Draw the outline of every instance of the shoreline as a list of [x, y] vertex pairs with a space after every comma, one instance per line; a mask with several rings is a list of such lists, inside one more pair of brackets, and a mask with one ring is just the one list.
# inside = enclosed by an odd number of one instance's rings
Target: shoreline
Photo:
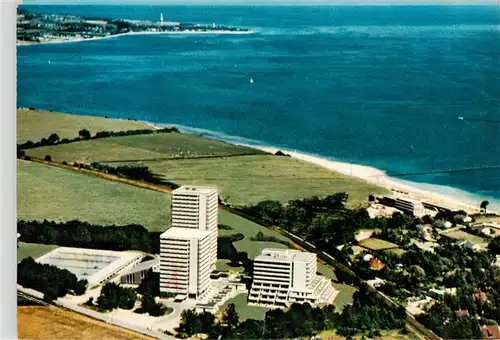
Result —
[[43, 45], [50, 44], [73, 43], [89, 41], [94, 41], [113, 38], [117, 38], [125, 36], [144, 35], [241, 35], [254, 34], [255, 32], [250, 30], [248, 31], [231, 31], [223, 30], [201, 31], [190, 31], [176, 31], [154, 32], [129, 32], [97, 37], [91, 38], [81, 38], [66, 40], [64, 39], [40, 42], [24, 42], [16, 41], [16, 47], [21, 46]]
[[[413, 182], [388, 176], [384, 170], [369, 166], [334, 160], [324, 156], [311, 154], [306, 152], [288, 149], [269, 145], [260, 141], [238, 137], [203, 129], [184, 126], [177, 124], [169, 124], [145, 122], [147, 124], [155, 128], [175, 126], [183, 133], [198, 134], [211, 138], [229, 143], [248, 147], [274, 154], [279, 150], [293, 158], [317, 165], [332, 171], [351, 177], [357, 178], [365, 181], [371, 184], [384, 188], [392, 192], [390, 195], [394, 195], [422, 201], [450, 208], [453, 210], [463, 210], [470, 214], [480, 213], [479, 203], [484, 199], [488, 200], [490, 204], [488, 211], [492, 213], [499, 213], [500, 200], [490, 197], [482, 198], [475, 194], [457, 188], [428, 183]], [[427, 187], [421, 189], [419, 186]], [[442, 193], [446, 191], [451, 193]]]

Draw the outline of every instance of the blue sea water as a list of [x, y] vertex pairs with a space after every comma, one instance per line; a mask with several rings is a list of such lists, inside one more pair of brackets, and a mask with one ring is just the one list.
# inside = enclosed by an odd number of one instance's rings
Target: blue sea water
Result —
[[[131, 36], [88, 42], [23, 46], [18, 48], [18, 106], [41, 108], [75, 113], [144, 120], [156, 123], [179, 124], [257, 141], [261, 143], [380, 168], [391, 174], [500, 165], [500, 7], [438, 7], [395, 7], [219, 6], [23, 6], [31, 11], [72, 14], [89, 17], [159, 20], [161, 12], [167, 20], [198, 23], [214, 23], [250, 28], [257, 33], [250, 35], [163, 35]], [[500, 200], [500, 168], [465, 172], [404, 176], [405, 180], [456, 188], [481, 197]], [[450, 195], [461, 195], [460, 191], [448, 190]]]

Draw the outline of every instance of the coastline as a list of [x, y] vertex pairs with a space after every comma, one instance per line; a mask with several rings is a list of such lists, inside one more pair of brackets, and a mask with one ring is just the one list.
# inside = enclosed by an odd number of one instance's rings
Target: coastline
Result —
[[243, 35], [254, 34], [255, 32], [250, 30], [248, 31], [238, 31], [216, 30], [210, 31], [176, 31], [154, 32], [130, 32], [104, 36], [91, 38], [83, 38], [64, 40], [64, 39], [41, 42], [21, 42], [17, 41], [15, 46], [23, 46], [42, 45], [51, 44], [72, 43], [90, 41], [94, 41], [113, 38], [117, 38], [125, 36], [142, 35]]
[[[422, 201], [439, 205], [455, 210], [461, 209], [471, 214], [480, 213], [479, 205], [482, 200], [486, 199], [490, 201], [490, 206], [489, 211], [499, 213], [497, 208], [500, 204], [500, 200], [493, 198], [482, 198], [472, 193], [451, 187], [442, 186], [430, 183], [420, 183], [394, 178], [387, 175], [385, 171], [374, 167], [358, 164], [333, 160], [321, 155], [315, 155], [300, 151], [293, 150], [267, 145], [259, 141], [242, 138], [212, 131], [184, 126], [176, 124], [162, 124], [147, 122], [145, 123], [155, 128], [171, 126], [176, 126], [182, 133], [201, 134], [207, 137], [238, 145], [244, 146], [257, 149], [274, 154], [279, 150], [293, 158], [317, 165], [332, 171], [348, 176], [364, 180], [369, 183], [386, 189], [390, 191], [396, 191], [399, 196]], [[418, 186], [424, 186], [425, 188], [421, 188]], [[445, 191], [452, 193], [443, 193]]]

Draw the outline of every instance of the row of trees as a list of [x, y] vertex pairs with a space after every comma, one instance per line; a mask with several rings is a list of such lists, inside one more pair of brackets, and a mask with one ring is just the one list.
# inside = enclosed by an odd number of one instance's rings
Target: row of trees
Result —
[[133, 165], [116, 166], [116, 167], [106, 164], [95, 162], [91, 164], [91, 168], [99, 171], [133, 180], [137, 180], [151, 183], [161, 185], [167, 185], [173, 189], [180, 187], [176, 183], [168, 182], [164, 180], [163, 176], [156, 174], [149, 170], [149, 168], [145, 166]]
[[44, 300], [50, 302], [71, 292], [77, 295], [81, 295], [85, 293], [88, 283], [86, 280], [78, 280], [74, 274], [65, 269], [61, 269], [55, 266], [37, 263], [33, 258], [29, 257], [24, 259], [18, 264], [17, 279], [18, 284], [26, 288], [31, 288], [44, 294]]
[[309, 337], [324, 330], [336, 330], [340, 335], [348, 336], [362, 333], [371, 337], [379, 335], [381, 330], [404, 330], [405, 324], [405, 309], [392, 310], [377, 299], [373, 294], [361, 286], [360, 291], [354, 294], [354, 305], [345, 307], [341, 313], [337, 312], [334, 306], [329, 305], [323, 308], [313, 307], [309, 304], [294, 304], [286, 311], [279, 309], [274, 309], [267, 312], [264, 321], [248, 319], [240, 323], [238, 314], [231, 303], [223, 313], [221, 323], [215, 322], [213, 315], [207, 312], [199, 313], [189, 310], [183, 312], [180, 326], [178, 330], [181, 336], [186, 337], [201, 333], [209, 334], [209, 338], [217, 338], [220, 334], [223, 339], [276, 339]]
[[65, 222], [58, 222], [45, 220], [41, 221], [29, 221], [19, 220], [17, 223], [17, 231], [21, 234], [20, 241], [31, 243], [54, 244], [63, 246], [111, 250], [138, 250], [150, 253], [154, 250], [155, 239], [156, 234], [150, 234], [147, 229], [140, 225], [110, 226], [93, 225], [89, 223], [76, 220]]
[[43, 146], [48, 146], [60, 144], [65, 144], [79, 141], [84, 140], [123, 136], [140, 135], [160, 133], [178, 133], [179, 131], [177, 128], [173, 127], [172, 128], [152, 129], [141, 129], [113, 132], [115, 131], [101, 131], [97, 132], [93, 137], [90, 131], [86, 129], [82, 129], [78, 131], [78, 137], [71, 139], [65, 138], [61, 139], [56, 133], [51, 134], [48, 138], [43, 138], [38, 142], [27, 141], [26, 143], [18, 144], [18, 148], [22, 150], [35, 148]]

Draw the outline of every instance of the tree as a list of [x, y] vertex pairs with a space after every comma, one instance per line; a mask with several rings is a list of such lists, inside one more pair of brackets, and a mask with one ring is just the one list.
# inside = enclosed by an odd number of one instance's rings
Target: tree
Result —
[[44, 158], [45, 161], [48, 162], [52, 162], [51, 156], [50, 155], [46, 155]]
[[111, 310], [115, 308], [129, 309], [133, 308], [137, 299], [137, 296], [134, 290], [130, 288], [124, 288], [120, 286], [113, 282], [107, 282], [101, 290], [101, 294], [97, 300], [97, 304], [102, 311]]
[[51, 144], [56, 144], [60, 139], [58, 135], [54, 133], [49, 136], [48, 141]]
[[17, 147], [17, 158], [21, 158], [25, 156], [25, 151], [23, 150], [18, 146]]
[[257, 204], [256, 208], [261, 219], [268, 222], [272, 224], [279, 224], [283, 214], [284, 210], [282, 203], [278, 201], [266, 200], [268, 201], [263, 201]]
[[235, 305], [233, 303], [229, 304], [225, 311], [223, 315], [223, 321], [228, 327], [233, 328], [237, 327], [239, 323], [239, 316], [235, 309]]
[[489, 201], [485, 200], [483, 200], [480, 204], [481, 211], [482, 210], [483, 210], [485, 214], [487, 211], [487, 206], [489, 205]]
[[147, 313], [152, 316], [161, 316], [165, 314], [167, 309], [163, 304], [157, 303], [156, 302], [151, 292], [147, 291], [145, 291], [141, 299], [141, 307], [135, 312], [140, 313]]
[[180, 333], [184, 333], [188, 336], [191, 336], [195, 334], [201, 333], [203, 325], [200, 319], [197, 314], [194, 310], [184, 310], [181, 314], [181, 321], [177, 331]]
[[79, 131], [78, 134], [81, 139], [90, 139], [91, 137], [91, 135], [89, 131], [85, 129], [83, 129]]
[[488, 248], [491, 253], [495, 255], [500, 255], [500, 236], [497, 236], [489, 243]]
[[87, 289], [88, 283], [88, 281], [84, 279], [78, 281], [73, 289], [75, 294], [78, 295], [84, 295]]
[[265, 328], [263, 322], [251, 319], [248, 319], [243, 322], [236, 328], [232, 330], [222, 338], [225, 339], [263, 339], [263, 332]]
[[461, 317], [448, 324], [445, 328], [443, 332], [442, 336], [447, 339], [482, 339], [482, 334], [479, 328], [479, 323], [475, 317]]

